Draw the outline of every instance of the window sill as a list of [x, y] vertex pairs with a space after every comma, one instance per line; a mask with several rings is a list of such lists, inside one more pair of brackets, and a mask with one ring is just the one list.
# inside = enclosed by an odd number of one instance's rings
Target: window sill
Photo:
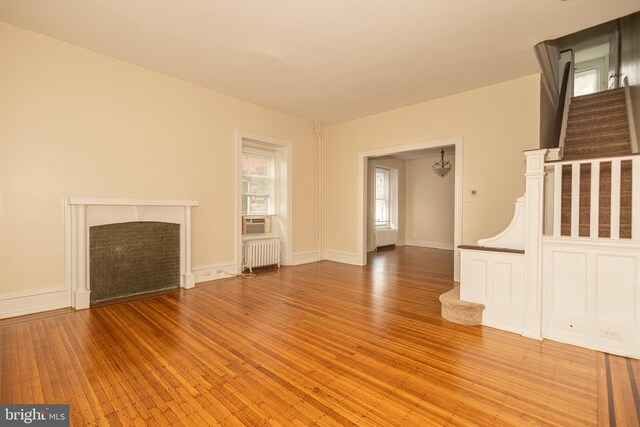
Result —
[[244, 240], [242, 241], [255, 240], [270, 238], [274, 238], [278, 235], [274, 233], [265, 233], [263, 234], [259, 234], [243, 235], [242, 239]]

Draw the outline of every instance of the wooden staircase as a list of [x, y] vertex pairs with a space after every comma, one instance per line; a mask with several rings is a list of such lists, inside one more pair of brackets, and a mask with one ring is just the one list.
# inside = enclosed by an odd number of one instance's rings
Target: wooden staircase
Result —
[[[624, 88], [619, 88], [588, 95], [572, 98], [569, 110], [562, 161], [606, 158], [631, 155], [631, 141], [627, 116]], [[598, 236], [590, 236], [591, 164], [580, 165], [579, 226], [579, 237], [610, 237], [611, 175], [611, 162], [604, 162], [600, 168], [599, 213]], [[632, 175], [631, 161], [625, 160], [621, 164], [620, 207], [620, 238], [631, 238], [631, 207]], [[561, 235], [568, 237], [571, 233], [572, 167], [565, 165], [562, 171], [562, 186]]]

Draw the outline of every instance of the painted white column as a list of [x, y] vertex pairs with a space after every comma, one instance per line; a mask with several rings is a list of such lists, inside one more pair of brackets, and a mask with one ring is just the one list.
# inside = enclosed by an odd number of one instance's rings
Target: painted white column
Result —
[[75, 309], [85, 309], [90, 307], [90, 292], [87, 280], [87, 255], [86, 214], [87, 205], [78, 205], [76, 208], [76, 222], [77, 228], [76, 232], [77, 242], [77, 260], [76, 267], [77, 271], [76, 275], [75, 304]]
[[545, 160], [548, 149], [525, 151], [526, 163], [526, 200], [525, 261], [525, 303], [523, 331], [523, 335], [531, 338], [542, 339], [542, 312], [541, 308], [542, 292], [542, 250], [545, 164]]
[[562, 201], [562, 180], [563, 172], [562, 165], [554, 165], [554, 178], [553, 201], [553, 237], [561, 237], [561, 223]]
[[620, 239], [620, 206], [621, 199], [620, 195], [621, 183], [621, 162], [618, 158], [611, 161], [611, 193], [610, 210], [610, 239]]
[[182, 287], [187, 289], [195, 287], [195, 277], [192, 271], [191, 250], [191, 206], [184, 206], [185, 214], [185, 271], [182, 283]]
[[579, 232], [580, 220], [579, 216], [580, 212], [580, 173], [581, 165], [578, 163], [573, 163], [571, 167], [571, 206], [570, 210], [571, 214], [571, 221], [570, 230], [571, 237], [575, 238], [579, 237]]
[[591, 178], [590, 201], [590, 238], [599, 238], [599, 211], [600, 177], [600, 161], [591, 161]]

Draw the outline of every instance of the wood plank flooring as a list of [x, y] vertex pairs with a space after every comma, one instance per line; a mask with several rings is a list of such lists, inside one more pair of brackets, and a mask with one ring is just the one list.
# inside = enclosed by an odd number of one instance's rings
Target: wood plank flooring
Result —
[[406, 247], [376, 253], [365, 268], [325, 261], [258, 274], [255, 279], [233, 278], [202, 284], [190, 291], [181, 291], [79, 311], [66, 310], [0, 321], [0, 403], [70, 403], [72, 425], [372, 425], [539, 425], [584, 426], [602, 424], [637, 425], [638, 362], [604, 354], [547, 340], [540, 342], [490, 328], [461, 326], [441, 319], [438, 296], [452, 287], [452, 252]]

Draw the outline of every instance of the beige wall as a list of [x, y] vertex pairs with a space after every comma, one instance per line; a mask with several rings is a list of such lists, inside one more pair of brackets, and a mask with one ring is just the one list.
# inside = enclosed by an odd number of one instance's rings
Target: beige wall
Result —
[[[446, 176], [440, 177], [433, 172], [432, 167], [435, 162], [440, 161], [441, 156], [439, 154], [419, 159], [406, 161], [406, 207], [405, 222], [406, 226], [405, 241], [407, 245], [411, 245], [441, 248], [453, 248], [454, 238], [454, 213], [455, 177], [453, 171]], [[453, 147], [446, 148], [445, 159], [455, 167]]]
[[193, 267], [234, 261], [234, 154], [236, 129], [293, 142], [293, 253], [317, 250], [318, 174], [317, 139], [311, 122], [280, 113], [34, 33], [0, 23], [0, 213], [0, 293], [64, 286], [64, 198], [71, 196], [127, 198], [197, 199], [201, 205], [193, 211]]
[[478, 196], [463, 205], [463, 223], [462, 238], [464, 243], [475, 243], [478, 239], [496, 234], [506, 227], [512, 218], [514, 200], [524, 193], [524, 161], [523, 150], [538, 148], [539, 142], [540, 77], [536, 74], [443, 98], [327, 127], [326, 131], [325, 160], [325, 250], [355, 254], [357, 250], [357, 160], [358, 152], [456, 136], [464, 137], [463, 190], [466, 196], [472, 189], [478, 189]]

